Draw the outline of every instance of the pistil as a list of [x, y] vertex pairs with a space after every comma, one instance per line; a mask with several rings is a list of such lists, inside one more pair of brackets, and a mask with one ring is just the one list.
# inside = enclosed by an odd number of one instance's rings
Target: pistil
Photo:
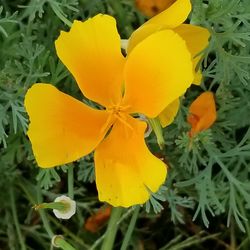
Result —
[[109, 113], [108, 119], [107, 120], [103, 127], [102, 126], [101, 132], [103, 132], [109, 128], [118, 120], [131, 130], [133, 130], [132, 126], [125, 120], [127, 120], [126, 116], [130, 115], [126, 112], [130, 107], [129, 105], [125, 106], [119, 104], [117, 105], [112, 105], [112, 106], [107, 108], [107, 110]]

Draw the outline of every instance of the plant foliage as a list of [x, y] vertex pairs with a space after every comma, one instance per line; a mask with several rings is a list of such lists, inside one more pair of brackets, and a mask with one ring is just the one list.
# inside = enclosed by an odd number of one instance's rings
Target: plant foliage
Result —
[[[156, 249], [183, 249], [192, 245], [192, 249], [207, 249], [202, 242], [209, 239], [211, 248], [238, 244], [238, 249], [249, 249], [250, 229], [250, 118], [250, 7], [249, 0], [193, 0], [193, 10], [187, 22], [205, 27], [210, 31], [211, 36], [208, 48], [202, 52], [201, 64], [204, 78], [201, 86], [191, 86], [181, 101], [181, 107], [173, 124], [164, 129], [166, 147], [160, 152], [155, 136], [151, 135], [148, 143], [152, 150], [165, 159], [169, 168], [167, 181], [156, 194], [152, 194], [150, 199], [140, 211], [138, 227], [133, 236], [130, 245], [131, 249], [137, 249], [144, 244], [142, 239], [150, 241]], [[100, 12], [116, 16], [119, 32], [125, 39], [146, 20], [137, 10], [132, 0], [104, 0], [100, 1], [76, 0], [15, 0], [11, 1], [1, 0], [0, 5], [0, 190], [0, 213], [4, 215], [0, 219], [0, 249], [50, 249], [50, 237], [52, 233], [64, 234], [77, 249], [97, 249], [102, 239], [100, 232], [92, 235], [84, 229], [84, 223], [92, 211], [100, 207], [94, 183], [95, 178], [92, 154], [70, 165], [53, 169], [39, 169], [36, 165], [26, 133], [28, 125], [28, 118], [23, 105], [24, 96], [28, 88], [36, 82], [47, 82], [52, 83], [62, 90], [78, 98], [82, 98], [73, 78], [55, 55], [54, 40], [58, 37], [60, 30], [67, 30], [70, 23], [75, 19], [84, 20]], [[187, 122], [188, 107], [199, 94], [207, 89], [215, 93], [218, 120], [210, 129], [202, 132], [191, 138], [187, 135], [190, 128]], [[54, 219], [51, 213], [36, 213], [31, 207], [43, 201], [51, 201], [58, 195], [73, 189], [78, 205], [77, 215], [68, 223], [64, 224]], [[120, 229], [122, 236], [128, 227], [128, 218], [133, 210], [128, 210], [120, 222]], [[70, 170], [73, 166], [73, 186], [70, 187]], [[148, 228], [155, 231], [153, 235], [149, 235]], [[199, 241], [200, 247], [193, 248]]]

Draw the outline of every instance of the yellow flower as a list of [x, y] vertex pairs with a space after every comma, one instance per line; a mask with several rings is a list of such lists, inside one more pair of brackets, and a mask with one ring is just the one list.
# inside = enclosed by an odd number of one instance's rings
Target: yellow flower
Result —
[[[129, 39], [127, 51], [129, 53], [142, 41], [147, 37], [158, 31], [163, 30], [171, 29], [178, 34], [184, 39], [189, 50], [192, 56], [193, 65], [194, 79], [193, 83], [199, 85], [202, 79], [202, 75], [200, 69], [197, 70], [198, 63], [201, 57], [202, 56], [198, 54], [207, 47], [210, 34], [207, 29], [197, 26], [189, 24], [182, 24], [187, 18], [191, 10], [191, 5], [190, 0], [166, 0], [167, 8], [162, 12], [155, 16], [150, 19], [135, 31]], [[165, 110], [160, 114], [160, 118], [161, 124], [164, 127], [170, 124], [173, 120], [179, 108], [179, 101], [176, 100], [171, 106], [165, 108]], [[142, 2], [148, 6], [154, 1], [152, 0], [146, 0]]]
[[191, 125], [190, 135], [191, 137], [196, 134], [211, 127], [215, 121], [217, 117], [216, 111], [216, 107], [213, 93], [208, 91], [207, 91], [198, 96], [192, 103], [189, 109], [189, 115], [187, 119], [189, 124]]
[[150, 35], [133, 49], [126, 58], [122, 55], [120, 45], [120, 38], [116, 28], [116, 23], [113, 17], [100, 14], [84, 22], [76, 21], [75, 20], [69, 32], [62, 32], [55, 43], [58, 56], [71, 72], [83, 94], [88, 98], [100, 104], [105, 108], [101, 110], [94, 109], [58, 90], [50, 84], [34, 84], [28, 91], [25, 98], [25, 106], [30, 118], [30, 123], [28, 133], [36, 160], [40, 167], [48, 168], [74, 161], [88, 154], [94, 150], [95, 172], [99, 199], [115, 206], [122, 206], [126, 207], [137, 204], [141, 204], [148, 200], [150, 195], [148, 190], [156, 192], [165, 179], [167, 174], [166, 165], [149, 151], [144, 140], [144, 133], [147, 126], [145, 122], [134, 118], [132, 114], [141, 113], [150, 118], [157, 117], [165, 107], [184, 93], [193, 80], [192, 63], [190, 54], [183, 39], [172, 30], [163, 30]]

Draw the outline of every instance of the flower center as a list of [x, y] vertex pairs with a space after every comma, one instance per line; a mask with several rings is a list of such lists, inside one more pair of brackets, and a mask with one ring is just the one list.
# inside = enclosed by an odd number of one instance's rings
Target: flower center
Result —
[[131, 125], [127, 122], [128, 115], [127, 111], [130, 106], [112, 105], [114, 106], [110, 106], [112, 107], [107, 110], [110, 110], [111, 114], [112, 118], [113, 116], [114, 122], [114, 123], [118, 120], [122, 123], [127, 127], [131, 129], [132, 129]]
[[126, 113], [126, 111], [128, 108], [128, 106], [114, 105], [113, 105], [110, 107], [106, 109], [112, 113], [112, 115], [117, 116], [121, 116], [121, 115]]
[[119, 104], [114, 104], [107, 108], [108, 113], [109, 111], [109, 116], [104, 126], [103, 125], [103, 130], [107, 130], [106, 129], [111, 127], [116, 121], [118, 121], [124, 124], [126, 128], [133, 129], [131, 125], [129, 124], [128, 119], [129, 115], [128, 110], [130, 107], [131, 106], [123, 106]]

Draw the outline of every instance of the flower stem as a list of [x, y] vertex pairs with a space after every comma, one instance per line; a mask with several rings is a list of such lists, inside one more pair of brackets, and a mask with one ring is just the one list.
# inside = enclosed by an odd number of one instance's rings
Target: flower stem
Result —
[[[49, 222], [47, 218], [46, 214], [44, 210], [38, 210], [39, 213], [43, 223], [45, 229], [50, 238], [52, 238], [54, 234], [52, 230]], [[42, 196], [41, 192], [40, 183], [38, 183], [37, 188], [37, 199], [40, 204], [42, 201]]]
[[140, 209], [140, 206], [137, 206], [135, 209], [129, 225], [127, 231], [123, 240], [122, 247], [121, 245], [121, 250], [126, 250], [128, 246], [130, 240], [136, 223], [139, 213]]
[[62, 238], [64, 237], [59, 236], [55, 236], [54, 241], [55, 246], [64, 250], [77, 250], [73, 247], [67, 242]]
[[[48, 220], [46, 212], [42, 209], [38, 209], [38, 213], [40, 214], [44, 227], [49, 237], [52, 239], [55, 237], [54, 241], [57, 246], [64, 250], [77, 250], [68, 243], [60, 236], [61, 239], [57, 239], [57, 236], [54, 236], [54, 234], [51, 228], [49, 220]], [[42, 196], [40, 185], [40, 183], [39, 182], [36, 188], [37, 192], [37, 199], [34, 198], [23, 183], [24, 182], [19, 182], [19, 184], [22, 189], [27, 196], [29, 201], [34, 204], [38, 202], [40, 203], [43, 201]], [[62, 231], [66, 233], [68, 235], [74, 240], [78, 243], [87, 248], [84, 249], [88, 249], [88, 247], [81, 239], [76, 236], [70, 231], [59, 223], [52, 217], [50, 219], [55, 221], [52, 222], [58, 226], [58, 227], [62, 227]], [[21, 250], [27, 250], [25, 249], [27, 248], [23, 249]], [[41, 204], [45, 204], [47, 203], [43, 203]]]
[[10, 198], [12, 214], [14, 222], [16, 228], [17, 234], [21, 248], [21, 250], [26, 250], [26, 248], [23, 237], [22, 236], [18, 220], [16, 207], [15, 202], [15, 198], [14, 194], [13, 187], [10, 187]]
[[[133, 213], [133, 208], [131, 208], [127, 210], [120, 218], [117, 223], [118, 226]], [[97, 248], [101, 243], [104, 239], [105, 238], [105, 234], [104, 234], [99, 238], [97, 239], [91, 247], [91, 248], [88, 249], [93, 250], [97, 249]]]
[[84, 239], [82, 239], [73, 233], [66, 227], [58, 222], [59, 221], [53, 218], [55, 217], [48, 215], [49, 220], [61, 230], [65, 235], [70, 237], [74, 242], [79, 244], [80, 246], [81, 244], [81, 250], [85, 250], [90, 249], [90, 246], [86, 244], [83, 240]]
[[163, 150], [165, 143], [164, 137], [163, 136], [162, 127], [160, 123], [160, 120], [157, 118], [153, 118], [155, 119], [148, 119], [148, 121], [154, 132], [156, 136], [157, 140], [157, 142], [161, 150]]
[[49, 203], [43, 203], [36, 205], [33, 207], [35, 210], [44, 209], [55, 209], [60, 211], [64, 211], [68, 209], [66, 208], [68, 208], [66, 204], [62, 202], [53, 202]]
[[117, 232], [118, 226], [118, 222], [122, 214], [123, 208], [119, 207], [113, 207], [112, 210], [111, 216], [109, 221], [107, 229], [105, 233], [105, 236], [103, 244], [101, 250], [112, 250], [113, 248], [114, 243], [116, 234]]
[[74, 198], [74, 172], [73, 165], [72, 165], [68, 167], [68, 194], [69, 198], [73, 200]]

